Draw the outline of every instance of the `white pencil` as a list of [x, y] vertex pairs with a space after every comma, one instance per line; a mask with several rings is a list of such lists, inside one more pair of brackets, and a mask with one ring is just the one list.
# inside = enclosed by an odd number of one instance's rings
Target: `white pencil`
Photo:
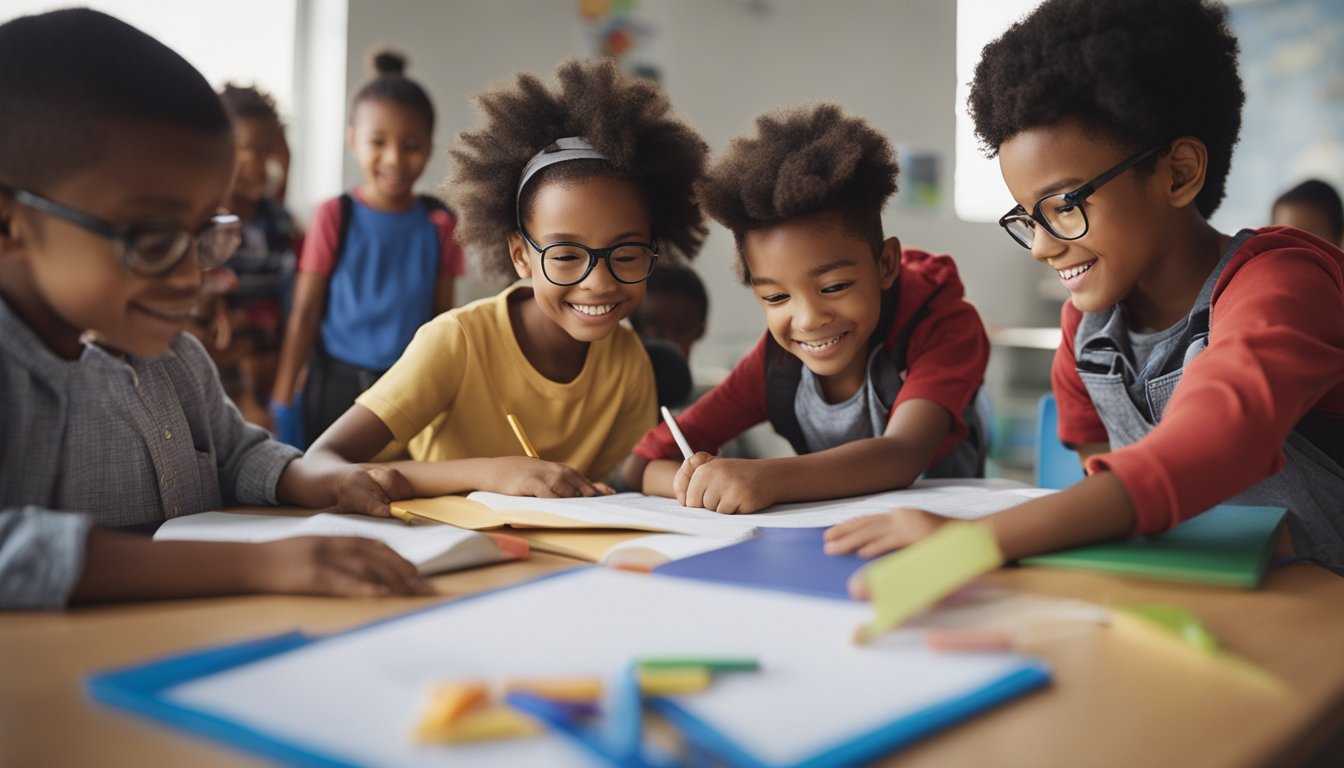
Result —
[[662, 416], [667, 424], [672, 435], [679, 447], [683, 455], [684, 459], [691, 459], [693, 452], [688, 442], [668, 408], [664, 406], [661, 409]]

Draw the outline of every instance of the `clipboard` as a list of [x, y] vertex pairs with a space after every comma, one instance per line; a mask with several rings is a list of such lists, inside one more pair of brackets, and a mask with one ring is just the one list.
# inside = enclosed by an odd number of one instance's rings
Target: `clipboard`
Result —
[[[840, 629], [866, 615], [866, 607], [838, 601], [596, 568], [582, 568], [423, 609], [318, 639], [294, 633], [188, 653], [90, 677], [86, 689], [95, 700], [271, 760], [326, 766], [441, 763], [584, 765], [591, 759], [559, 736], [481, 746], [416, 747], [408, 734], [426, 699], [408, 692], [406, 677], [473, 671], [488, 678], [601, 671], [608, 677], [636, 655], [673, 653], [757, 654], [763, 663], [760, 674], [731, 676], [698, 694], [653, 700], [649, 704], [680, 730], [691, 745], [738, 766], [843, 766], [871, 760], [1049, 683], [1049, 671], [1042, 662], [1022, 655], [933, 655], [916, 636], [895, 632], [859, 650]], [[293, 681], [327, 680], [351, 702], [344, 706], [325, 690], [304, 690]], [[397, 653], [376, 661], [369, 651], [396, 647]], [[519, 626], [543, 627], [522, 638], [509, 633]], [[724, 623], [721, 618], [751, 615], [755, 623]], [[747, 700], [762, 703], [752, 711], [742, 709]], [[360, 718], [346, 710], [359, 701]], [[900, 686], [873, 683], [900, 678]], [[593, 647], [594, 638], [609, 638], [601, 647]], [[426, 687], [444, 679], [424, 679]]]

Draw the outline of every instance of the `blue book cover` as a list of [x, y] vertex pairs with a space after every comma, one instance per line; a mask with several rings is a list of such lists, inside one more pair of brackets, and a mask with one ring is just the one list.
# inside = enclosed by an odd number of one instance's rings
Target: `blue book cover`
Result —
[[847, 582], [856, 571], [869, 561], [854, 555], [831, 556], [823, 552], [823, 535], [826, 528], [761, 528], [753, 538], [731, 546], [671, 562], [655, 568], [657, 574], [776, 590], [816, 596], [848, 599]]

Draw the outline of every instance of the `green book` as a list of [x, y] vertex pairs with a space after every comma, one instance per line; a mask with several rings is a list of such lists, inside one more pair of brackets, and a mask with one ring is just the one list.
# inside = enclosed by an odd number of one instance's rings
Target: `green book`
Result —
[[1160, 535], [1108, 542], [1022, 559], [1021, 565], [1079, 569], [1167, 580], [1247, 588], [1259, 587], [1282, 531], [1286, 510], [1282, 508], [1219, 505]]

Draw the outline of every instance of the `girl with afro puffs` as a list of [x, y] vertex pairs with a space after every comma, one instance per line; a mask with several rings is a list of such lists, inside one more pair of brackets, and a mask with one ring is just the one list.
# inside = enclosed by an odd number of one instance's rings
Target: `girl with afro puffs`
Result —
[[[970, 105], [978, 133], [998, 160], [1017, 205], [1000, 220], [1006, 234], [1059, 277], [1071, 298], [1062, 308], [1063, 339], [1051, 371], [1062, 441], [1078, 451], [1089, 476], [1073, 486], [986, 519], [1006, 560], [1108, 538], [1161, 533], [1220, 503], [1286, 506], [1292, 548], [1298, 556], [1339, 570], [1344, 565], [1344, 272], [1344, 252], [1319, 238], [1286, 226], [1221, 234], [1206, 221], [1222, 199], [1244, 98], [1237, 67], [1237, 42], [1226, 27], [1224, 7], [1200, 0], [1135, 0], [1125, 3], [1049, 0], [985, 48], [971, 88]], [[917, 541], [942, 523], [919, 509], [898, 511], [837, 526], [828, 533], [831, 550], [873, 555]]]
[[[973, 407], [988, 360], [988, 341], [977, 311], [963, 297], [963, 288], [951, 257], [902, 248], [898, 238], [884, 237], [880, 212], [895, 189], [898, 165], [888, 141], [863, 120], [824, 104], [759, 117], [756, 136], [736, 139], [708, 173], [699, 190], [705, 210], [735, 234], [740, 274], [759, 302], [769, 330], [724, 381], [677, 419], [695, 453], [683, 462], [666, 425], [660, 425], [643, 437], [623, 470], [624, 480], [647, 493], [675, 497], [683, 504], [729, 514], [754, 513], [776, 503], [843, 497], [906, 487], [918, 477], [983, 477], [985, 434]], [[764, 420], [791, 442], [799, 456], [765, 459], [716, 458], [713, 454], [723, 443]]]
[[[315, 444], [311, 450], [360, 462], [372, 459], [391, 443], [407, 444], [412, 460], [392, 463], [400, 478], [387, 499], [450, 494], [470, 490], [550, 497], [592, 496], [605, 490], [600, 485], [655, 419], [656, 393], [652, 368], [636, 334], [620, 324], [644, 299], [645, 281], [660, 259], [694, 257], [704, 238], [703, 219], [693, 199], [693, 185], [703, 170], [708, 149], [694, 129], [672, 116], [667, 99], [653, 83], [621, 74], [610, 62], [576, 60], [561, 64], [554, 89], [527, 73], [477, 98], [486, 125], [461, 135], [451, 155], [456, 166], [447, 193], [459, 216], [458, 239], [485, 272], [531, 279], [497, 295], [445, 313], [422, 327], [401, 358]], [[505, 416], [515, 414], [541, 458], [526, 457]]]

